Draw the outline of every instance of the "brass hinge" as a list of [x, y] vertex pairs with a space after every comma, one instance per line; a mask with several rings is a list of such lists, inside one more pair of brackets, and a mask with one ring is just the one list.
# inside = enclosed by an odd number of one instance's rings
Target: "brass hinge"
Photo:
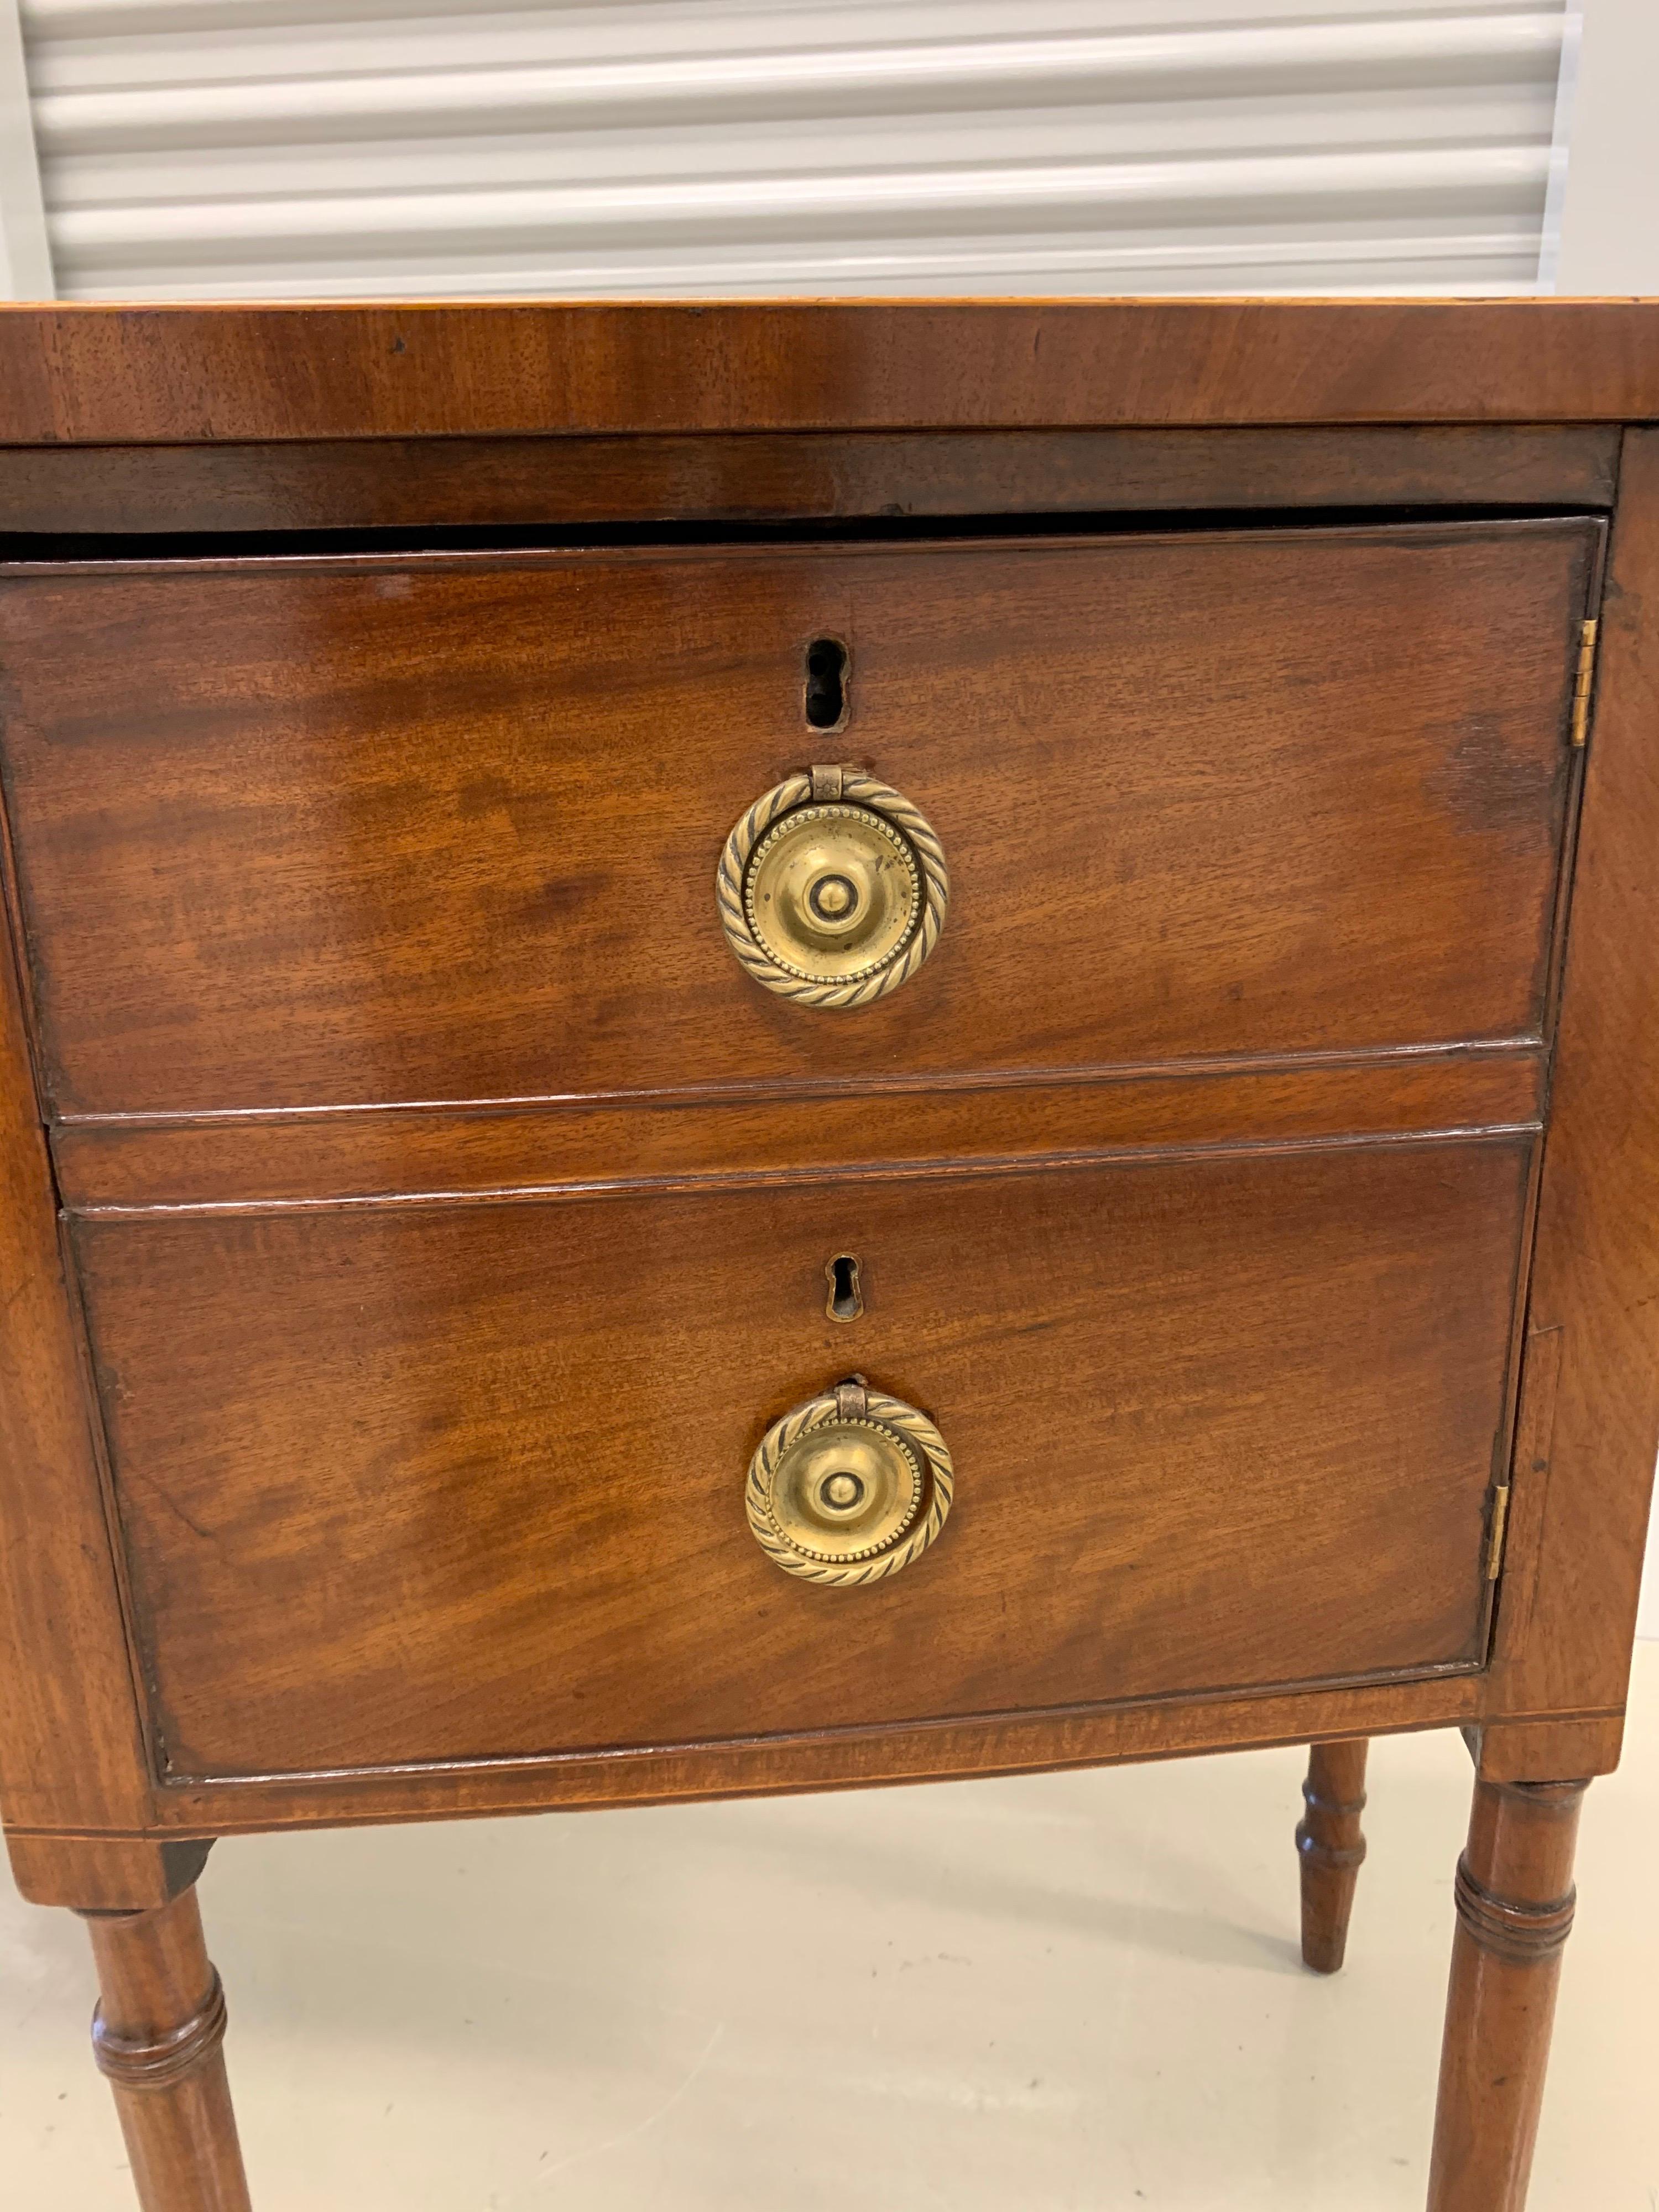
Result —
[[1584, 747], [1587, 738], [1595, 653], [1598, 627], [1597, 620], [1588, 619], [1583, 622], [1571, 713], [1571, 743], [1574, 749]]
[[1490, 1582], [1498, 1580], [1501, 1568], [1510, 1491], [1508, 1484], [1494, 1486], [1487, 1542], [1486, 1579]]

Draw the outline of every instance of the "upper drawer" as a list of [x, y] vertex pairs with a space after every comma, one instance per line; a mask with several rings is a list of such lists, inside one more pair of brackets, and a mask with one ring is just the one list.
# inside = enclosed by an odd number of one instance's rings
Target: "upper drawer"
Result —
[[[1600, 526], [1558, 520], [1001, 542], [307, 558], [11, 568], [0, 588], [6, 784], [50, 1089], [59, 1112], [138, 1111], [538, 1096], [1057, 1067], [1530, 1036], [1540, 1028], [1566, 803], [1571, 682]], [[914, 800], [940, 836], [951, 869], [951, 905], [938, 950], [902, 988], [855, 1009], [802, 1007], [760, 988], [738, 968], [720, 928], [713, 878], [728, 830], [762, 793], [815, 761], [858, 763]], [[803, 658], [819, 635], [849, 648], [848, 719], [833, 733], [805, 720]]]

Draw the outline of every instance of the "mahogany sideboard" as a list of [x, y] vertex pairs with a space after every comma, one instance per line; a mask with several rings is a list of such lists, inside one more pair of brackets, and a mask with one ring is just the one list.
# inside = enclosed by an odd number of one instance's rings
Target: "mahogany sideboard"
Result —
[[1435, 2212], [1517, 2212], [1525, 2197], [1583, 1792], [1617, 1761], [1659, 1413], [1659, 304], [915, 301], [0, 310], [0, 764], [5, 801], [0, 1245], [0, 1806], [23, 1894], [87, 1915], [103, 1990], [94, 2031], [148, 2212], [231, 2212], [247, 2204], [194, 1887], [212, 1839], [244, 1832], [918, 1781], [1303, 1741], [1313, 1747], [1299, 1850], [1307, 1963], [1339, 1966], [1358, 1864], [1366, 1739], [1458, 1726], [1474, 1756], [1429, 2197]]

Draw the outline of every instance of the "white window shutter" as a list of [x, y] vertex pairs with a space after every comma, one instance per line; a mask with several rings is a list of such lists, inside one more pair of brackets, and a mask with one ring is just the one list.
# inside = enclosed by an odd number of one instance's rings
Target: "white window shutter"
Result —
[[1160, 9], [1144, 0], [626, 0], [486, 11], [373, 0], [21, 0], [34, 119], [59, 292], [84, 298], [798, 293], [1530, 290], [1537, 280], [1565, 15], [1561, 8], [1322, 4], [1267, 21], [1260, 0], [1215, 0]]

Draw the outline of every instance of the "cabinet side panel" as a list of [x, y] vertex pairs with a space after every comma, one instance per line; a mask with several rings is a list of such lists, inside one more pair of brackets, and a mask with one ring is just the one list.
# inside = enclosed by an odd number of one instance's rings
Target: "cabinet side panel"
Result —
[[1602, 639], [1589, 755], [1529, 1316], [1529, 1343], [1559, 1330], [1559, 1370], [1547, 1441], [1516, 1470], [1516, 1503], [1536, 1524], [1534, 1558], [1512, 1559], [1494, 1652], [1493, 1716], [1617, 1706], [1626, 1695], [1659, 1422], [1659, 429], [1627, 434], [1601, 624]]

